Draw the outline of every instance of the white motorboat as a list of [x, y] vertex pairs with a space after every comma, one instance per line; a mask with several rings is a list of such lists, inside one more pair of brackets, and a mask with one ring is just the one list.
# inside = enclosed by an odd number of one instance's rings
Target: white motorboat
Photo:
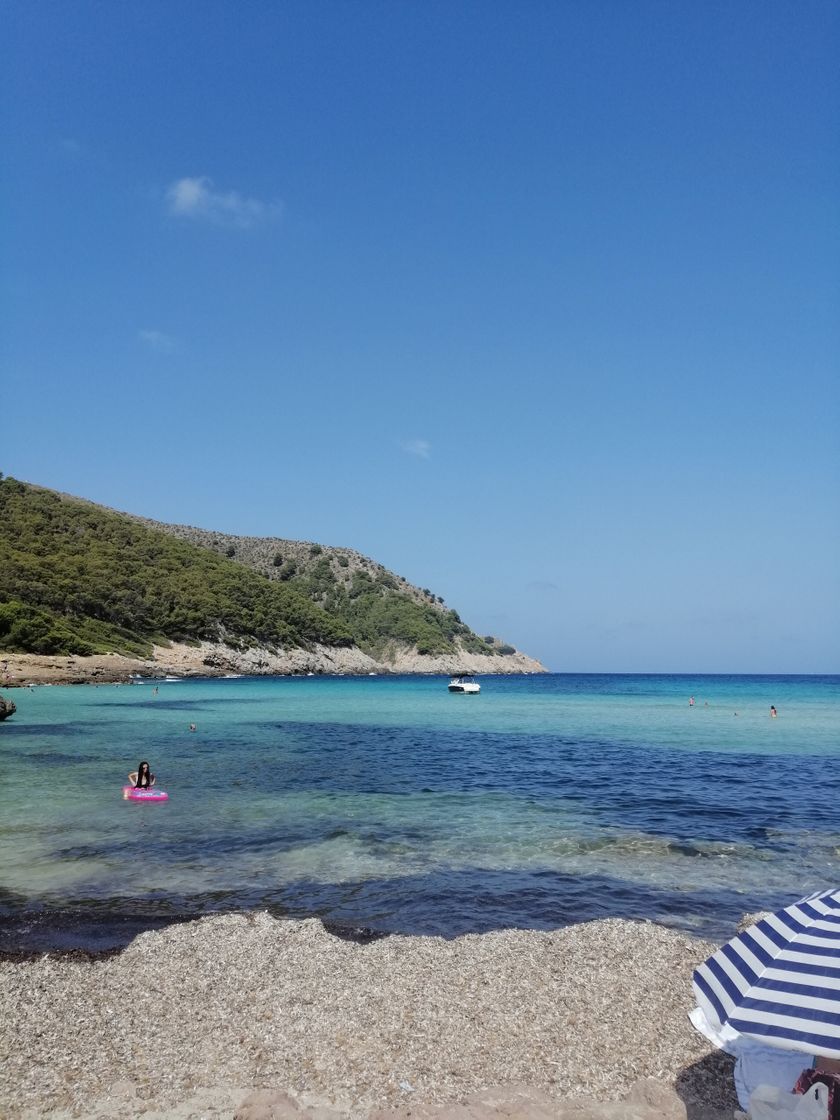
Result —
[[476, 694], [480, 692], [480, 684], [474, 680], [473, 676], [468, 674], [458, 674], [452, 676], [448, 686], [448, 691], [452, 693], [472, 694]]

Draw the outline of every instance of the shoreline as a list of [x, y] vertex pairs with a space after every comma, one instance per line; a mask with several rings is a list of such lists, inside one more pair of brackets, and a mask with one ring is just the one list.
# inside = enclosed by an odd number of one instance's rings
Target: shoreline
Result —
[[619, 1101], [637, 1081], [653, 1077], [691, 1105], [689, 1116], [731, 1120], [733, 1106], [731, 1068], [690, 1025], [691, 970], [717, 946], [651, 923], [606, 919], [549, 932], [510, 930], [443, 938], [393, 935], [372, 940], [338, 937], [317, 919], [276, 919], [261, 911], [208, 917], [137, 936], [124, 950], [93, 959], [42, 954], [33, 960], [0, 962], [0, 1111], [11, 1117], [142, 1115], [231, 1117], [233, 1105], [255, 1089], [279, 1090], [306, 1104], [319, 1104], [350, 1120], [359, 1120], [377, 1109], [423, 1109], [491, 1089], [527, 1086], [550, 1101], [583, 1097], [596, 1101]]
[[136, 658], [114, 653], [89, 656], [32, 654], [0, 652], [0, 690], [48, 684], [127, 683], [136, 676], [152, 678], [170, 675], [193, 678], [218, 678], [247, 675], [286, 676], [323, 675], [354, 676], [407, 674], [428, 675], [448, 675], [462, 673], [494, 675], [543, 674], [548, 671], [539, 662], [519, 652], [507, 655], [459, 654], [432, 656], [394, 647], [388, 650], [384, 659], [376, 660], [355, 647], [348, 648], [316, 646], [310, 650], [295, 648], [280, 652], [262, 647], [241, 650], [220, 642], [204, 642], [193, 645], [173, 643], [168, 646], [154, 646], [151, 658]]

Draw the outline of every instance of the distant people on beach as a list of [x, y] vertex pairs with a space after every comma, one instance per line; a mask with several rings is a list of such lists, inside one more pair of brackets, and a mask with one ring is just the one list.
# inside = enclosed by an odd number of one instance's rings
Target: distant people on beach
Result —
[[770, 708], [770, 714], [771, 718], [776, 718], [777, 716], [777, 711], [775, 705], [771, 705]]
[[694, 706], [695, 704], [695, 699], [693, 695], [689, 699], [689, 706]]
[[155, 785], [156, 777], [151, 773], [148, 761], [143, 760], [139, 765], [137, 771], [129, 773], [128, 778], [132, 785], [136, 788], [150, 788]]

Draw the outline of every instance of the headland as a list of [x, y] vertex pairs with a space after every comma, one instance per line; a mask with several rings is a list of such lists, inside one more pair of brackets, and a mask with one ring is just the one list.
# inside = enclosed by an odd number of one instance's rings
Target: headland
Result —
[[378, 660], [356, 647], [331, 647], [315, 644], [310, 650], [297, 647], [281, 650], [259, 646], [240, 648], [220, 642], [200, 641], [155, 646], [149, 658], [132, 657], [113, 652], [88, 656], [72, 654], [30, 654], [5, 651], [0, 654], [0, 689], [35, 684], [62, 684], [127, 682], [136, 676], [218, 677], [232, 675], [293, 675], [441, 674], [463, 673], [484, 674], [518, 674], [545, 673], [546, 669], [540, 662], [518, 651], [503, 655], [460, 652], [451, 654], [424, 655], [409, 647], [394, 644]]

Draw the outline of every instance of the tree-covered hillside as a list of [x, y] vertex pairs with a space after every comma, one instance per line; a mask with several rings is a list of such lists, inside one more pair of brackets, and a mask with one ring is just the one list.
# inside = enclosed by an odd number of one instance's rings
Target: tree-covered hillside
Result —
[[390, 645], [415, 648], [419, 653], [514, 652], [492, 638], [479, 638], [430, 592], [417, 589], [351, 550], [325, 549], [321, 545], [226, 537], [184, 527], [160, 526], [13, 479], [0, 479], [0, 650], [43, 653], [102, 653], [112, 651], [147, 656], [153, 642], [219, 640], [242, 647], [259, 645], [277, 649], [316, 644], [358, 647], [385, 656]]
[[242, 564], [275, 582], [285, 583], [350, 627], [357, 645], [375, 657], [387, 660], [390, 644], [412, 647], [422, 654], [449, 654], [459, 651], [481, 654], [513, 654], [515, 649], [492, 636], [479, 638], [442, 599], [427, 588], [418, 588], [381, 564], [352, 549], [278, 538], [243, 537], [181, 525], [173, 525], [141, 519], [143, 523]]
[[188, 544], [115, 513], [7, 478], [0, 482], [0, 648], [40, 653], [149, 652], [153, 640], [218, 639], [278, 646], [307, 644], [352, 645], [351, 629], [288, 586], [272, 582], [208, 550]]

